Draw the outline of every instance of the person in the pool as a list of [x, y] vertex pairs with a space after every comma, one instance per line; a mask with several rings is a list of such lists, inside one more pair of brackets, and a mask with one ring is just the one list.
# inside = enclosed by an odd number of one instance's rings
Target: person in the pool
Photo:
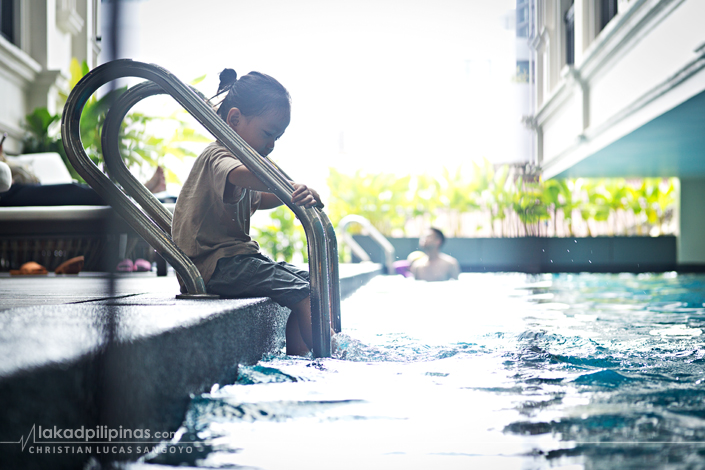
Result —
[[440, 251], [442, 246], [445, 242], [445, 237], [441, 230], [431, 227], [422, 236], [419, 241], [419, 246], [423, 252], [423, 255], [414, 260], [411, 265], [411, 272], [415, 279], [427, 281], [442, 281], [458, 279], [460, 270], [458, 261], [455, 258]]

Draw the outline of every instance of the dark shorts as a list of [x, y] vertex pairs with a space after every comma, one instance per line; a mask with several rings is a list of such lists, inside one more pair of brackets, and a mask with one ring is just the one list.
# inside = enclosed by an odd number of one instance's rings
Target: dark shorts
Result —
[[281, 305], [291, 307], [306, 298], [310, 296], [309, 272], [284, 262], [277, 263], [261, 253], [251, 255], [237, 255], [232, 257], [220, 259], [213, 274], [206, 287], [207, 292], [229, 298], [269, 297]]

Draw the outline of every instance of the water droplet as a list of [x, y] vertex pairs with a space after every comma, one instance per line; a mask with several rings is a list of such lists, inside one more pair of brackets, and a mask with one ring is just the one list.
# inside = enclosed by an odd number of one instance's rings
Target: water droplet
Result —
[[551, 263], [553, 263], [553, 260], [550, 260]]
[[590, 265], [592, 263], [590, 259], [589, 261]]
[[577, 244], [579, 242], [576, 240], [573, 241]]
[[570, 252], [570, 250], [567, 250], [567, 252]]

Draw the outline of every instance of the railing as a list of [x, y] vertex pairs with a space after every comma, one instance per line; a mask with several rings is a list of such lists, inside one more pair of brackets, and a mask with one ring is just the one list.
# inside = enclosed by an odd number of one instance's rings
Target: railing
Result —
[[[118, 134], [121, 122], [131, 107], [146, 97], [158, 94], [169, 94], [191, 114], [293, 211], [302, 222], [308, 241], [311, 282], [311, 302], [313, 330], [313, 348], [315, 357], [329, 357], [331, 352], [330, 325], [338, 332], [340, 328], [340, 304], [336, 234], [327, 216], [318, 208], [306, 208], [290, 203], [294, 189], [288, 178], [271, 162], [258, 154], [225, 123], [201, 97], [170, 73], [159, 66], [127, 60], [117, 60], [100, 66], [87, 74], [73, 89], [64, 108], [61, 131], [64, 145], [68, 158], [75, 169], [131, 226], [141, 236], [165, 258], [182, 278], [189, 293], [176, 298], [214, 298], [206, 292], [202, 277], [193, 263], [175, 244], [171, 238], [171, 214], [129, 172], [119, 156]], [[80, 137], [80, 119], [84, 106], [92, 94], [104, 84], [122, 77], [137, 77], [152, 81], [132, 88], [113, 105], [108, 113], [102, 133], [102, 144], [108, 171], [137, 202], [139, 206], [125, 195], [87, 156]]]
[[132, 107], [142, 100], [148, 97], [165, 93], [157, 84], [150, 82], [143, 82], [129, 89], [111, 106], [106, 115], [101, 134], [101, 146], [108, 173], [114, 180], [118, 181], [124, 190], [140, 204], [156, 224], [169, 234], [171, 233], [172, 215], [154, 195], [141, 183], [135, 178], [125, 165], [119, 150], [119, 132], [123, 120]]
[[347, 231], [350, 224], [357, 223], [363, 226], [369, 233], [372, 239], [376, 241], [383, 249], [385, 254], [385, 262], [387, 274], [394, 274], [395, 249], [384, 235], [383, 235], [372, 225], [368, 219], [359, 215], [350, 214], [341, 219], [338, 225], [338, 231], [341, 235], [343, 243], [347, 244], [351, 249], [355, 255], [363, 261], [370, 261], [369, 255], [354, 239]]

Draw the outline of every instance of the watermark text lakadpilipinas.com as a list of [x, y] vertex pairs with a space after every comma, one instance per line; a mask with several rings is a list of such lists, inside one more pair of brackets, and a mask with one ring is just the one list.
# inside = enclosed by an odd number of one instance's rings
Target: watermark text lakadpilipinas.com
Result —
[[112, 428], [101, 425], [93, 427], [65, 428], [39, 426], [35, 424], [26, 436], [22, 435], [18, 441], [1, 441], [1, 445], [20, 445], [22, 451], [32, 454], [144, 454], [160, 452], [165, 453], [192, 453], [191, 442], [180, 442], [178, 446], [163, 446], [164, 442], [172, 440], [177, 433], [154, 431], [147, 429]]

